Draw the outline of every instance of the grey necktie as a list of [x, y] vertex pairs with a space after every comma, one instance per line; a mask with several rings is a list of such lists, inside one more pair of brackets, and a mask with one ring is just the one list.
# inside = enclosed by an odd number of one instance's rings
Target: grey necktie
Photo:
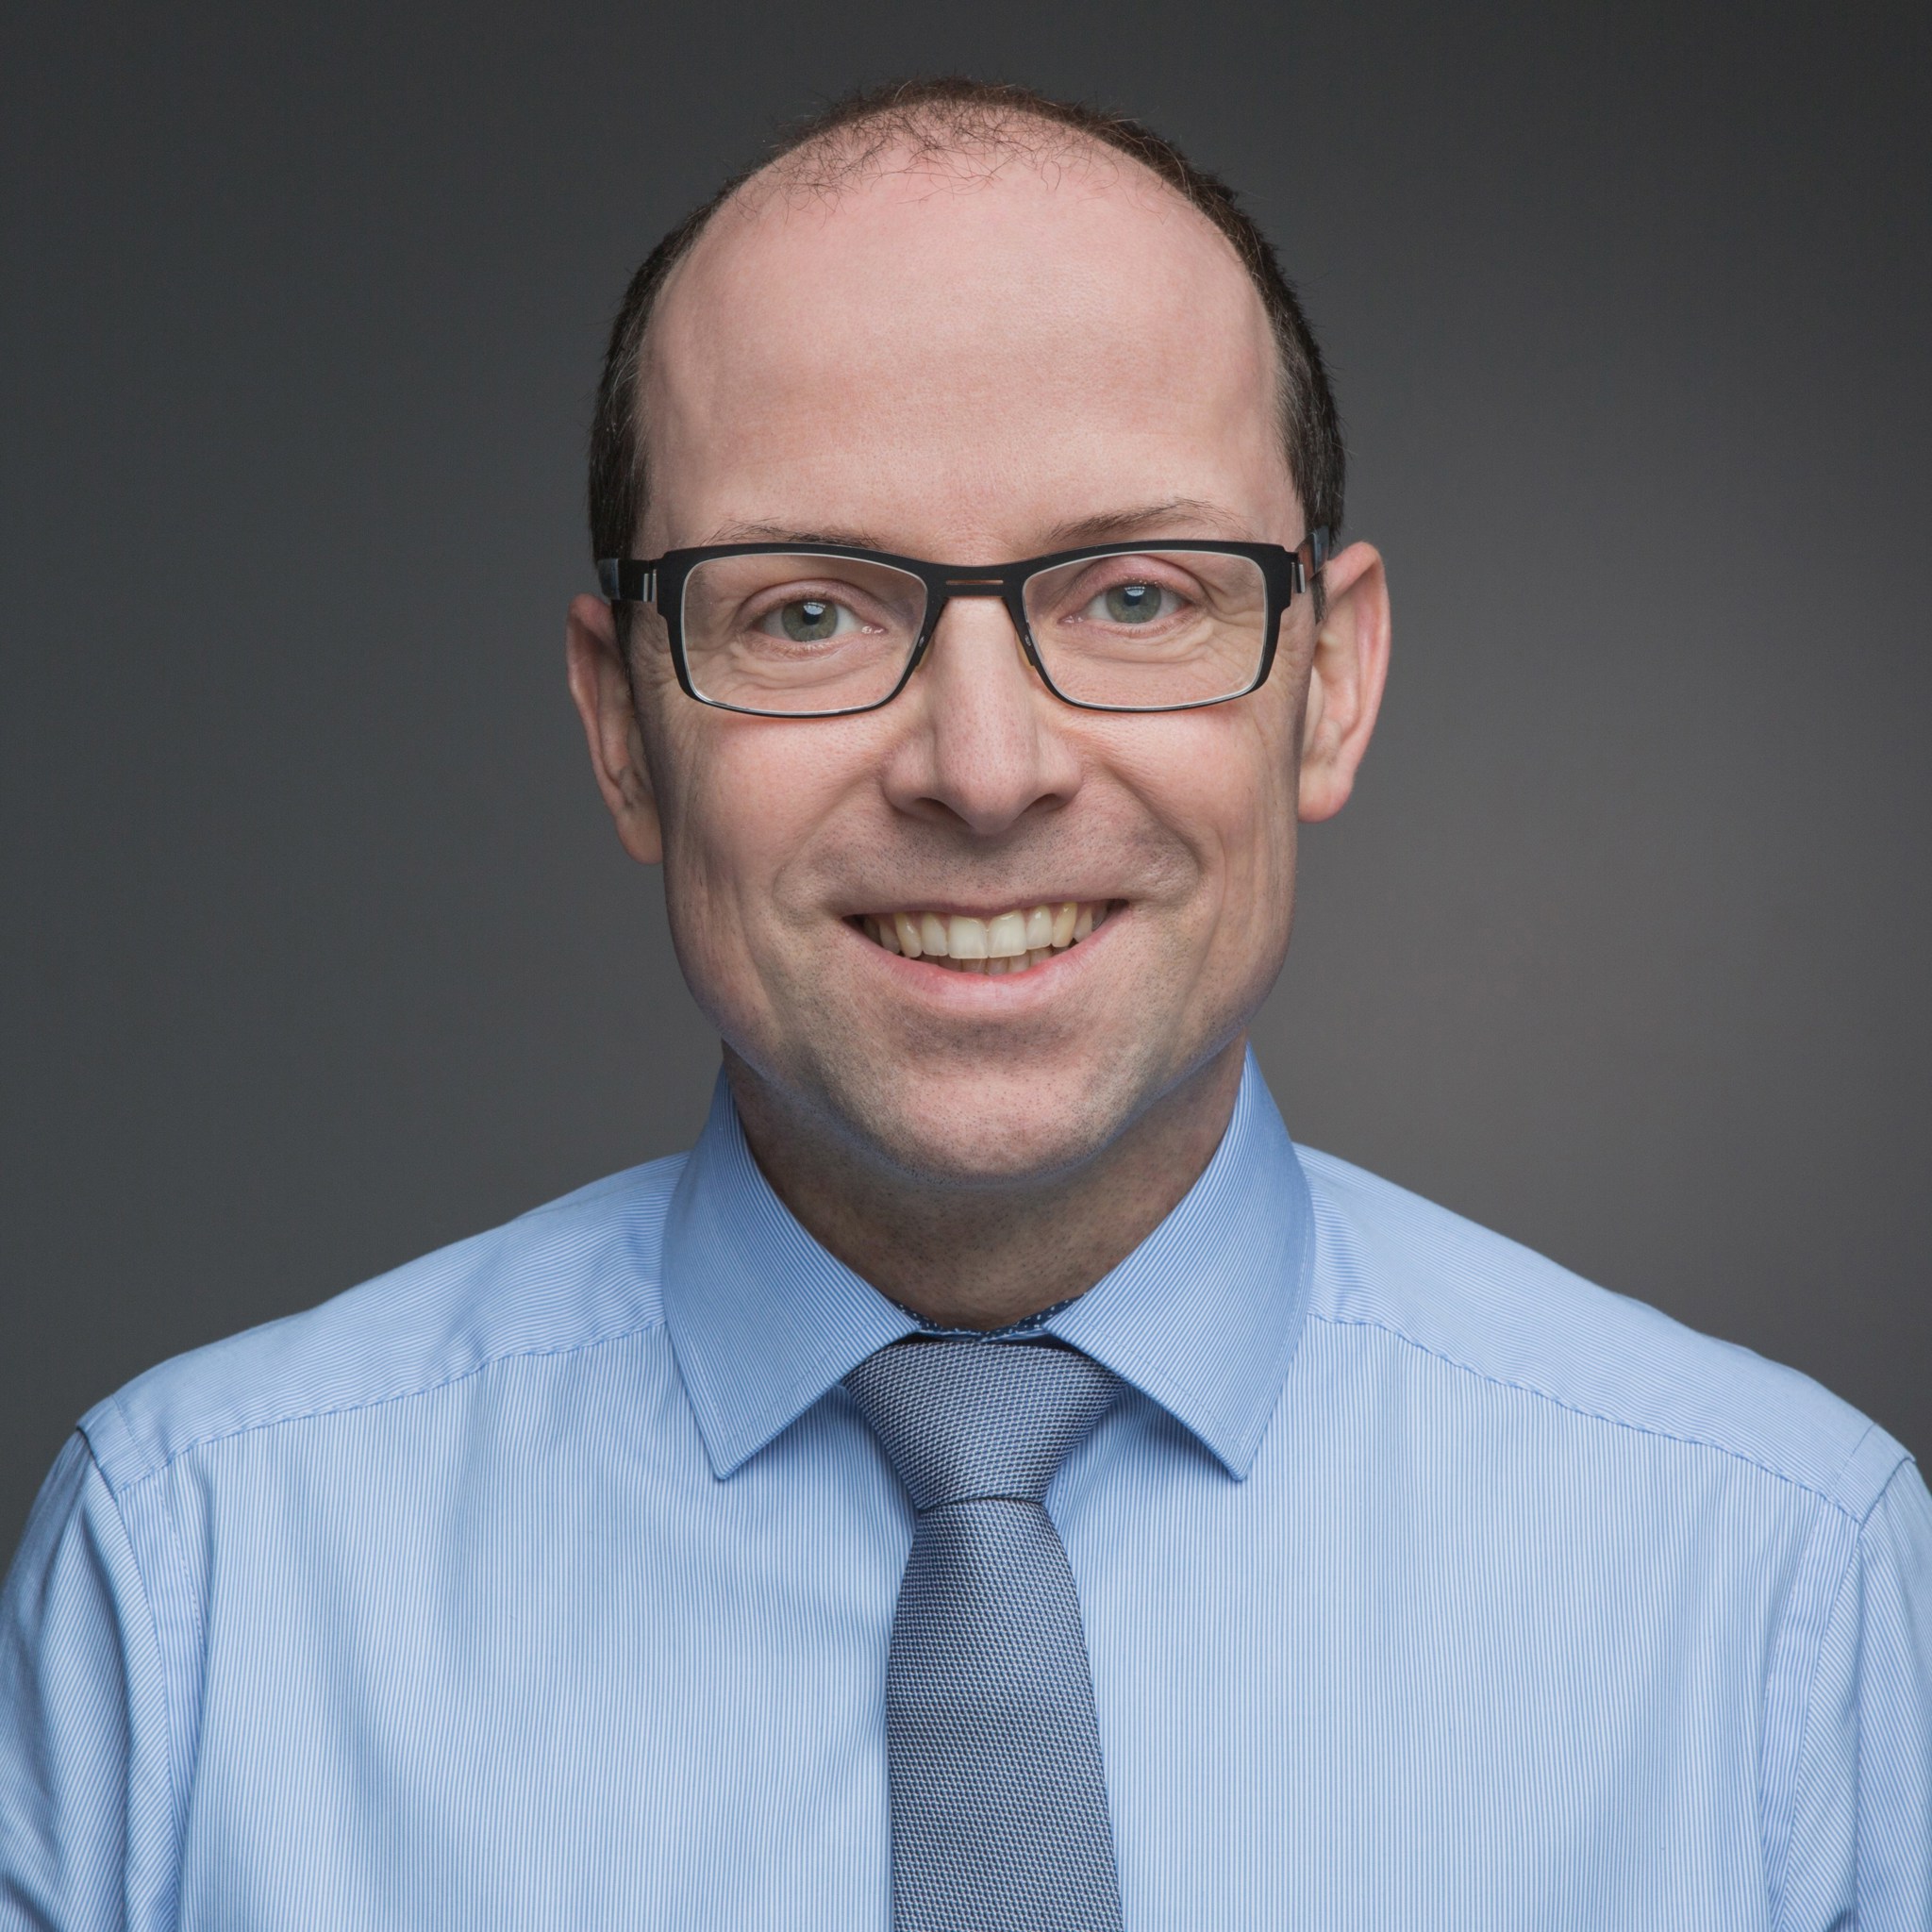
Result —
[[918, 1512], [915, 1537], [892, 1622], [887, 1691], [895, 1932], [1117, 1932], [1122, 1923], [1118, 1883], [1081, 1612], [1064, 1547], [1041, 1501], [1056, 1470], [1112, 1403], [1121, 1386], [1109, 1372], [1072, 1349], [1031, 1343], [908, 1339], [879, 1351], [847, 1375], [845, 1383], [891, 1460]]

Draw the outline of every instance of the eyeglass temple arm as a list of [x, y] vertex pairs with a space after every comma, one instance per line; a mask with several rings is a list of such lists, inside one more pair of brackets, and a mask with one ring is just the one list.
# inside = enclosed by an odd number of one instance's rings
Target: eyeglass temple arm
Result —
[[[1312, 578], [1320, 574], [1329, 557], [1330, 534], [1326, 526], [1314, 526], [1309, 529], [1302, 544], [1292, 555], [1295, 570], [1294, 589], [1299, 593], [1306, 593]], [[1302, 555], [1306, 550], [1309, 561], [1304, 566]]]
[[633, 558], [602, 558], [597, 561], [596, 569], [601, 590], [607, 601], [654, 603], [656, 595], [656, 570], [647, 564]]

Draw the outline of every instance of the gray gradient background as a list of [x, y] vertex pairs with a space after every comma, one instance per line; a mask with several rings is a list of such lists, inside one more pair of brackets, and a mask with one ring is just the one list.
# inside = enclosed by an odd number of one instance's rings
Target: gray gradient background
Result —
[[777, 119], [857, 80], [952, 66], [1107, 99], [1166, 127], [1249, 192], [1330, 346], [1354, 455], [1350, 529], [1385, 546], [1398, 619], [1386, 722], [1353, 806], [1309, 838], [1295, 950], [1257, 1039], [1291, 1128], [1678, 1316], [1816, 1374], [1924, 1453], [1932, 1435], [1927, 638], [1930, 11], [1874, 8], [39, 8], [0, 61], [5, 133], [4, 546], [5, 1135], [0, 1172], [0, 1545], [77, 1413], [166, 1355], [290, 1310], [614, 1168], [679, 1147], [700, 1121], [716, 1049], [677, 980], [655, 882], [623, 859], [593, 791], [561, 676], [564, 600], [589, 582], [579, 521], [581, 446], [605, 324], [634, 259]]

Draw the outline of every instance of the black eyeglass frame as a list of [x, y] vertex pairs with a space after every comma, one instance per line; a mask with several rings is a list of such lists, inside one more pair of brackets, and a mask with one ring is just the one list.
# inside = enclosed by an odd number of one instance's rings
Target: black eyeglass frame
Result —
[[[1267, 681], [1275, 656], [1281, 622], [1296, 594], [1305, 592], [1329, 557], [1329, 532], [1318, 526], [1293, 550], [1278, 544], [1222, 540], [1154, 540], [1087, 546], [1003, 564], [979, 567], [954, 565], [832, 543], [760, 541], [671, 549], [655, 559], [602, 558], [595, 564], [601, 591], [609, 604], [650, 603], [665, 625], [675, 675], [682, 691], [700, 704], [743, 715], [804, 721], [862, 714], [882, 708], [899, 695], [922, 662], [948, 604], [956, 596], [998, 596], [1005, 606], [1030, 665], [1055, 697], [1074, 708], [1101, 712], [1155, 713], [1207, 708], [1251, 694]], [[927, 592], [924, 620], [900, 676], [887, 694], [870, 703], [826, 711], [776, 712], [730, 704], [701, 693], [692, 683], [682, 631], [686, 581], [699, 563], [749, 554], [841, 558], [891, 568], [922, 580]], [[1223, 695], [1167, 706], [1102, 705], [1071, 697], [1055, 684], [1036, 647], [1023, 600], [1025, 583], [1034, 576], [1069, 563], [1149, 552], [1220, 554], [1247, 558], [1261, 568], [1268, 608], [1259, 667], [1248, 687]]]

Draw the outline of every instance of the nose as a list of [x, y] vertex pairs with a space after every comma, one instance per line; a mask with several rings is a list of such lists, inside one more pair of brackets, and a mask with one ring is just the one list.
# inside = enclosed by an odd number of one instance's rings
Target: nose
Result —
[[893, 805], [919, 818], [950, 817], [981, 837], [998, 836], [1033, 810], [1052, 808], [1069, 800], [1079, 784], [1079, 764], [1056, 715], [1065, 709], [1033, 671], [1009, 614], [997, 596], [955, 595], [941, 616], [924, 660], [893, 708], [904, 708], [906, 731], [886, 769], [887, 790]]

